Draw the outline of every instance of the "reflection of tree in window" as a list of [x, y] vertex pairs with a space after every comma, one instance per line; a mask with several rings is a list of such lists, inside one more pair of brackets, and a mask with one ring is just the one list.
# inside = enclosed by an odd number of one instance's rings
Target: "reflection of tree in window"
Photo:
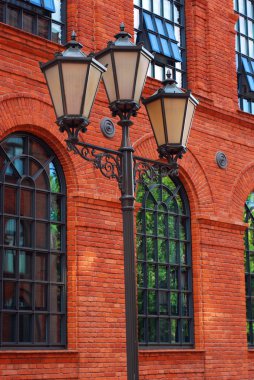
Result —
[[0, 344], [4, 346], [9, 344], [21, 346], [25, 345], [55, 347], [65, 345], [65, 286], [64, 282], [65, 272], [64, 234], [65, 230], [65, 182], [61, 167], [54, 154], [46, 145], [33, 136], [21, 133], [9, 137], [0, 143], [0, 158], [2, 163], [2, 169], [0, 183], [0, 192], [3, 198], [0, 204], [1, 221], [4, 231], [0, 261], [0, 265], [3, 269], [0, 275], [3, 288], [2, 320], [7, 322], [0, 333]]
[[141, 206], [137, 214], [137, 248], [138, 302], [139, 324], [139, 340], [141, 345], [164, 345], [187, 346], [193, 344], [193, 316], [192, 297], [190, 223], [190, 214], [187, 196], [180, 181], [158, 175], [158, 180], [155, 184], [148, 181], [138, 188], [137, 199]]

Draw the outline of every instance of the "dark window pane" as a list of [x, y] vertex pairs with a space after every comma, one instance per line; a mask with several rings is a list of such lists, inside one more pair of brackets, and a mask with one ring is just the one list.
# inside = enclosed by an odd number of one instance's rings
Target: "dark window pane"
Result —
[[33, 195], [32, 191], [31, 191], [23, 189], [21, 190], [20, 209], [20, 215], [23, 216], [28, 216], [28, 217], [32, 216], [32, 205]]
[[23, 28], [26, 32], [33, 33], [33, 21], [34, 17], [32, 15], [25, 12], [23, 12]]
[[46, 338], [47, 322], [47, 316], [44, 314], [35, 314], [35, 342], [41, 343], [46, 342]]
[[179, 315], [179, 302], [178, 293], [175, 293], [171, 292], [170, 297], [171, 314], [172, 315], [177, 316], [175, 315]]
[[156, 252], [154, 248], [155, 240], [151, 238], [147, 238], [146, 241], [146, 247], [147, 261], [156, 261]]
[[14, 8], [9, 8], [8, 11], [8, 24], [10, 25], [18, 28], [19, 26], [19, 10]]
[[52, 315], [50, 318], [50, 334], [51, 340], [53, 344], [60, 344], [61, 342], [61, 332], [62, 328], [61, 327], [62, 321], [62, 317], [59, 315]]
[[159, 266], [158, 271], [159, 288], [166, 289], [168, 288], [168, 272], [167, 267], [163, 266]]
[[2, 316], [3, 323], [4, 329], [3, 327], [2, 336], [3, 342], [15, 342], [16, 338], [16, 315], [12, 313], [3, 313], [3, 318]]
[[29, 150], [29, 154], [35, 158], [43, 164], [50, 158], [50, 155], [38, 141], [33, 139], [34, 140], [30, 140]]
[[4, 4], [0, 3], [0, 22], [3, 22], [4, 20]]
[[50, 289], [50, 293], [51, 311], [54, 312], [61, 312], [62, 310], [62, 289], [64, 289], [60, 286], [52, 285]]
[[41, 253], [37, 253], [36, 255], [35, 264], [35, 279], [44, 281], [47, 280], [47, 262], [48, 254]]
[[147, 287], [150, 288], [155, 288], [156, 284], [156, 266], [154, 265], [147, 265]]
[[37, 192], [36, 195], [36, 217], [39, 219], [47, 219], [48, 217], [48, 201], [47, 203], [48, 195], [45, 193]]
[[61, 196], [51, 194], [50, 211], [50, 219], [54, 221], [60, 221], [61, 219]]
[[4, 223], [4, 244], [9, 246], [16, 245], [16, 221], [15, 219], [5, 218]]
[[144, 331], [145, 333], [144, 323], [145, 319], [140, 317], [138, 319], [138, 336], [139, 342], [144, 342], [145, 340]]
[[31, 159], [29, 161], [29, 174], [32, 178], [33, 177], [41, 170], [41, 167], [35, 160]]
[[169, 320], [167, 319], [160, 319], [160, 341], [163, 342], [169, 342], [170, 338], [169, 324]]
[[19, 229], [20, 227], [20, 234], [19, 245], [22, 247], [31, 247], [32, 245], [32, 230], [33, 224], [31, 221], [27, 220], [22, 220], [21, 219]]
[[167, 241], [165, 240], [158, 239], [158, 261], [162, 263], [166, 263], [167, 261]]
[[36, 247], [37, 249], [40, 248], [44, 249], [48, 248], [48, 224], [40, 222], [37, 222], [36, 225]]
[[16, 251], [10, 250], [5, 250], [3, 257], [3, 276], [9, 278], [14, 278], [16, 275]]
[[60, 250], [61, 248], [61, 226], [60, 226], [56, 224], [51, 224], [50, 227], [50, 246], [52, 250]]
[[31, 330], [32, 319], [32, 315], [30, 314], [20, 314], [19, 317], [19, 341], [22, 342], [28, 342], [30, 343], [32, 339], [32, 333], [31, 335], [32, 329]]
[[148, 313], [151, 314], [156, 314], [157, 312], [157, 292], [153, 291], [148, 291]]
[[45, 19], [41, 18], [38, 18], [38, 35], [41, 37], [48, 39], [50, 38], [49, 33], [49, 21]]
[[157, 330], [156, 332], [157, 324], [157, 319], [153, 318], [149, 318], [148, 321], [148, 341], [151, 342], [156, 342], [157, 340]]
[[32, 254], [29, 252], [20, 251], [19, 256], [19, 275], [21, 279], [31, 279], [32, 277]]
[[45, 172], [43, 171], [37, 178], [36, 176], [35, 183], [37, 188], [39, 189], [48, 190], [49, 188], [49, 183], [48, 178]]
[[183, 320], [182, 324], [182, 328], [183, 340], [185, 343], [189, 343], [190, 341], [190, 336], [189, 321], [187, 320]]
[[160, 290], [159, 295], [159, 311], [161, 315], [167, 315], [168, 313], [168, 293], [166, 292], [161, 292]]
[[61, 29], [60, 25], [53, 23], [52, 24], [52, 35], [51, 37], [52, 41], [59, 44], [61, 41]]
[[32, 284], [30, 283], [20, 282], [19, 285], [19, 309], [26, 310], [28, 310], [32, 308]]
[[171, 343], [179, 343], [179, 320], [176, 320], [172, 319], [171, 322]]
[[12, 187], [5, 186], [4, 193], [4, 212], [10, 214], [16, 214], [16, 189]]
[[3, 308], [6, 309], [15, 309], [16, 307], [16, 282], [4, 281], [3, 286]]
[[36, 310], [46, 310], [47, 308], [47, 286], [45, 285], [39, 284], [35, 284], [35, 306]]
[[144, 302], [145, 292], [141, 290], [138, 290], [138, 312], [139, 314], [143, 314], [144, 312]]

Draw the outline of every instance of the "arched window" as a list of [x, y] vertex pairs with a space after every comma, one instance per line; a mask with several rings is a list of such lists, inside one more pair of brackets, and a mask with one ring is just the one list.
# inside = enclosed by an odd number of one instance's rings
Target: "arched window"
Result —
[[31, 135], [23, 133], [17, 133], [9, 136], [0, 143], [0, 221], [1, 225], [0, 244], [0, 289], [2, 297], [0, 299], [0, 347], [51, 347], [64, 346], [66, 341], [65, 284], [65, 205], [66, 201], [65, 196], [66, 191], [63, 171], [55, 155], [43, 142]]
[[254, 191], [248, 197], [245, 205], [244, 218], [244, 222], [248, 223], [248, 227], [246, 230], [244, 239], [245, 245], [244, 257], [245, 265], [246, 292], [246, 299], [247, 331], [247, 336], [248, 344], [252, 346], [254, 345]]
[[193, 312], [192, 289], [191, 248], [190, 213], [187, 196], [183, 187], [179, 180], [161, 176], [156, 183], [148, 183], [139, 187], [136, 200], [142, 204], [137, 215], [137, 238], [138, 282], [139, 345], [156, 345], [189, 346], [193, 344]]

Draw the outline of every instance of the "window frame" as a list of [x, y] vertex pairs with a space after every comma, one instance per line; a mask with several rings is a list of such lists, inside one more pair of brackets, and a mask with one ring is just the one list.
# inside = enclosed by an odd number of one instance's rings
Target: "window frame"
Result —
[[[141, 205], [137, 215], [137, 241], [136, 245], [137, 249], [138, 295], [139, 306], [138, 310], [139, 322], [143, 321], [142, 328], [139, 324], [139, 347], [143, 349], [148, 348], [194, 348], [194, 317], [193, 294], [192, 264], [191, 241], [191, 217], [189, 203], [187, 194], [182, 184], [179, 179], [169, 177], [175, 187], [172, 198], [176, 199], [180, 195], [186, 215], [179, 213], [174, 215], [177, 221], [177, 230], [176, 235], [172, 237], [168, 230], [167, 236], [162, 237], [157, 234], [151, 235], [147, 233], [146, 218], [146, 212], [151, 213], [151, 209], [147, 208], [145, 203], [149, 196], [149, 187], [154, 189], [159, 186], [163, 192], [165, 186], [162, 175], [159, 175], [159, 181], [145, 184], [145, 190]], [[168, 331], [168, 341], [163, 341], [160, 337], [160, 319], [168, 320], [169, 324]], [[151, 318], [156, 319], [156, 341], [149, 340], [148, 323]], [[167, 285], [166, 289], [159, 286], [159, 267], [166, 267]], [[167, 250], [166, 254], [167, 258], [165, 262], [160, 262], [159, 257], [159, 240], [166, 242]], [[160, 309], [159, 298], [162, 293], [167, 295], [167, 314], [161, 314]], [[149, 292], [155, 291], [156, 312], [149, 313]], [[172, 321], [179, 321], [177, 328], [178, 336], [178, 341], [172, 341], [171, 330]], [[149, 287], [149, 266], [155, 267], [155, 285], [153, 288]], [[171, 306], [171, 294], [178, 294], [177, 307], [178, 313], [172, 313]], [[182, 330], [185, 321], [189, 320], [189, 326], [188, 334], [189, 338], [189, 342], [184, 342]], [[188, 299], [188, 314], [182, 313], [182, 295], [187, 295]], [[153, 240], [153, 256], [155, 260], [148, 260], [148, 239]], [[175, 262], [170, 261], [170, 243], [175, 241], [175, 252], [176, 258]], [[180, 253], [180, 244], [184, 244], [186, 251], [186, 263], [181, 262]], [[185, 228], [186, 240], [180, 239], [180, 221], [185, 221]], [[171, 280], [170, 273], [175, 273], [177, 273], [177, 287], [171, 287]], [[187, 288], [182, 289], [183, 281], [181, 275], [183, 273], [187, 273]], [[158, 220], [158, 209], [154, 214], [154, 229], [158, 231], [156, 224]], [[140, 231], [138, 223], [139, 213], [141, 214], [141, 223], [142, 231]], [[143, 340], [140, 339], [140, 329], [144, 328]], [[167, 211], [167, 217], [172, 216], [172, 212]], [[137, 202], [141, 201], [137, 192]]]
[[[2, 231], [0, 238], [0, 260], [2, 260], [2, 270], [0, 274], [0, 292], [3, 296], [0, 305], [0, 349], [66, 349], [67, 338], [66, 269], [66, 183], [64, 173], [57, 156], [45, 142], [31, 134], [19, 132], [9, 135], [0, 142], [1, 157], [5, 158], [0, 160], [2, 165], [0, 175], [0, 216]], [[48, 169], [50, 174], [50, 163], [53, 171], [55, 170], [60, 186], [59, 192], [49, 187], [28, 186], [29, 180], [28, 171], [31, 163], [40, 162], [29, 152], [31, 140], [36, 142], [49, 157], [39, 170], [43, 174]], [[26, 172], [16, 184], [5, 180], [5, 176], [8, 175], [8, 166], [14, 172], [14, 165], [10, 162], [14, 162], [15, 158], [10, 158], [2, 147], [9, 138], [23, 138], [25, 154], [19, 155], [15, 154], [16, 160], [22, 161]], [[7, 315], [15, 319], [13, 338], [9, 341], [3, 341], [3, 318]], [[35, 228], [40, 223], [45, 225], [47, 242], [43, 248], [35, 244]], [[15, 211], [10, 213], [6, 211], [4, 199], [6, 186], [15, 192]], [[26, 316], [30, 317], [30, 341], [22, 341], [22, 333], [19, 329], [19, 321]], [[5, 240], [5, 227], [4, 220], [15, 220], [16, 227], [14, 228], [15, 240], [12, 244]], [[5, 306], [4, 283], [14, 284], [13, 303], [11, 308]], [[30, 202], [30, 215], [22, 214], [22, 205], [21, 201], [22, 191], [29, 191], [32, 195]], [[40, 204], [39, 197], [36, 204], [36, 197], [40, 194], [44, 194], [47, 206], [46, 216], [38, 216], [35, 211], [36, 205]], [[30, 223], [31, 243], [26, 245], [22, 240], [21, 226], [26, 222]], [[13, 271], [10, 276], [6, 275], [4, 257], [5, 253], [13, 255]], [[44, 341], [36, 341], [36, 334], [39, 330], [38, 323], [40, 317], [44, 319], [45, 328]], [[20, 259], [23, 254], [29, 257], [29, 273], [28, 277], [23, 276], [21, 269], [22, 263]], [[54, 245], [51, 240], [54, 236], [50, 234], [52, 224], [60, 231], [60, 248]], [[31, 287], [28, 291], [30, 302], [28, 307], [20, 304], [21, 296], [25, 288], [22, 284]], [[61, 334], [56, 337], [61, 339], [57, 343], [51, 333], [51, 323], [54, 318], [60, 329], [54, 334]], [[44, 290], [40, 294], [46, 305], [40, 306], [36, 305], [38, 298], [36, 294], [36, 288], [41, 286]], [[42, 278], [38, 276], [36, 262], [41, 259], [45, 260]], [[51, 217], [53, 211], [51, 201], [61, 202], [57, 209], [60, 213], [60, 217]], [[56, 300], [60, 299], [60, 310], [53, 305], [51, 298], [53, 293]], [[27, 265], [26, 258], [22, 264]], [[54, 293], [49, 292], [54, 288]]]

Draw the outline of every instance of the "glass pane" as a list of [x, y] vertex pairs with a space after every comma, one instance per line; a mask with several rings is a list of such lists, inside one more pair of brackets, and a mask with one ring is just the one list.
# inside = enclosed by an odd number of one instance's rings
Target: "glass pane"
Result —
[[51, 308], [51, 312], [61, 312], [62, 310], [62, 299], [61, 301], [62, 293], [62, 287], [60, 286], [52, 285], [50, 289], [50, 298]]
[[11, 313], [3, 313], [3, 317], [2, 317], [4, 329], [2, 331], [2, 336], [3, 342], [15, 342], [16, 338], [15, 339], [16, 333], [16, 315]]
[[46, 249], [48, 248], [48, 236], [47, 229], [48, 231], [48, 226], [46, 223], [38, 222], [36, 224], [36, 246], [37, 248]]
[[146, 215], [146, 233], [150, 235], [153, 235], [155, 233], [154, 228], [154, 213], [152, 212], [148, 212], [147, 210]]
[[153, 0], [153, 12], [156, 14], [161, 15], [161, 1], [159, 0]]
[[155, 31], [151, 15], [147, 13], [144, 12], [143, 14], [146, 27], [148, 29], [152, 31]]
[[51, 224], [50, 227], [50, 245], [51, 249], [56, 250], [60, 250], [61, 248], [61, 226], [55, 224]]
[[52, 13], [52, 19], [57, 21], [61, 21], [61, 14], [62, 0], [54, 0], [55, 7], [55, 11], [56, 12]]
[[189, 286], [188, 285], [188, 270], [189, 269], [181, 267], [181, 289], [186, 290], [188, 290]]
[[159, 294], [159, 311], [161, 315], [167, 315], [168, 313], [168, 294], [169, 293], [165, 292], [160, 291]]
[[45, 19], [41, 18], [38, 18], [38, 34], [39, 36], [44, 38], [49, 39], [49, 21]]
[[61, 219], [61, 196], [55, 195], [52, 194], [50, 200], [51, 198], [50, 211], [50, 219], [56, 221], [60, 221]]
[[182, 296], [182, 315], [184, 316], [188, 316], [189, 314], [189, 310], [188, 295], [183, 293]]
[[48, 195], [45, 193], [37, 192], [36, 195], [36, 215], [37, 219], [48, 219], [48, 205], [47, 201], [48, 199]]
[[28, 216], [28, 217], [32, 216], [32, 205], [33, 195], [32, 191], [21, 189], [20, 209], [20, 215], [23, 216]]
[[144, 9], [152, 11], [151, 10], [151, 0], [142, 0], [142, 5]]
[[177, 320], [173, 320], [172, 318], [171, 323], [171, 343], [178, 343], [179, 341], [179, 321]]
[[36, 174], [41, 170], [41, 166], [34, 160], [30, 158], [29, 163], [29, 175], [32, 177]]
[[187, 320], [183, 320], [182, 323], [182, 336], [183, 342], [188, 343], [190, 342], [190, 336], [189, 321]]
[[169, 231], [169, 235], [171, 238], [175, 238], [176, 236], [176, 218], [173, 216], [169, 215], [168, 218], [169, 227], [168, 225]]
[[148, 33], [149, 38], [151, 46], [152, 51], [160, 53], [161, 51], [156, 35], [152, 34], [153, 33]]
[[43, 171], [35, 180], [35, 184], [38, 189], [48, 190], [49, 188], [49, 183], [48, 178], [45, 172]]
[[20, 246], [31, 247], [32, 245], [32, 222], [28, 220], [22, 220], [21, 219], [19, 229], [20, 227], [20, 235], [19, 244]]
[[32, 138], [30, 139], [29, 140], [29, 154], [34, 157], [43, 164], [48, 160], [50, 156], [49, 154], [39, 142]]
[[172, 20], [172, 16], [171, 3], [169, 0], [163, 0], [164, 15], [164, 19], [165, 18], [169, 20]]
[[32, 254], [29, 252], [20, 251], [19, 256], [19, 275], [21, 279], [31, 279], [32, 277]]
[[57, 24], [53, 23], [52, 22], [51, 38], [53, 42], [60, 44], [61, 42], [61, 26]]
[[136, 238], [136, 246], [137, 258], [141, 260], [145, 259], [144, 258], [143, 244], [143, 240], [142, 237], [138, 236]]
[[32, 340], [32, 331], [31, 327], [32, 323], [32, 315], [30, 314], [20, 314], [19, 317], [19, 341], [22, 342], [31, 342]]
[[148, 321], [148, 338], [149, 342], [156, 342], [157, 338], [156, 325], [157, 320], [154, 318], [149, 318]]
[[185, 243], [180, 243], [180, 260], [182, 264], [187, 264], [187, 248]]
[[178, 269], [176, 268], [172, 268], [171, 266], [170, 273], [170, 288], [173, 289], [178, 289]]
[[151, 314], [157, 314], [157, 292], [153, 291], [148, 291], [148, 313]]
[[3, 263], [3, 276], [8, 278], [12, 278], [16, 277], [15, 273], [16, 269], [16, 260], [15, 262], [16, 255], [16, 251], [11, 250], [7, 250], [4, 252]]
[[6, 309], [15, 309], [16, 307], [16, 289], [15, 282], [5, 281], [3, 283], [3, 308]]
[[37, 253], [35, 259], [35, 280], [39, 280], [46, 281], [47, 279], [47, 262], [48, 254], [41, 253]]
[[9, 246], [16, 245], [16, 221], [15, 219], [5, 218], [4, 223], [4, 244]]
[[168, 343], [170, 339], [169, 338], [170, 334], [169, 333], [169, 320], [167, 319], [160, 319], [160, 341], [166, 343], [167, 341]]
[[166, 36], [163, 25], [162, 20], [156, 17], [155, 16], [156, 25], [158, 33], [162, 34], [160, 35], [164, 35]]
[[144, 285], [144, 276], [143, 265], [142, 263], [138, 263], [137, 268], [137, 282], [139, 287], [143, 287]]
[[8, 24], [14, 27], [18, 28], [19, 26], [19, 10], [14, 8], [9, 8], [8, 11]]
[[13, 164], [17, 171], [20, 175], [21, 176], [25, 174], [25, 159], [21, 158], [16, 158], [13, 162]]
[[138, 312], [139, 314], [143, 314], [144, 312], [144, 303], [145, 291], [141, 290], [138, 290]]
[[9, 137], [1, 143], [1, 145], [4, 149], [9, 158], [11, 159], [22, 154], [24, 154], [25, 138], [19, 137]]
[[16, 189], [11, 187], [5, 186], [4, 189], [4, 212], [10, 214], [16, 214]]
[[50, 320], [50, 333], [51, 343], [56, 344], [60, 344], [61, 342], [61, 321], [61, 316], [57, 315], [51, 315]]
[[45, 285], [39, 284], [35, 284], [35, 306], [36, 310], [46, 310], [47, 308], [47, 286]]
[[168, 288], [168, 284], [167, 271], [167, 267], [163, 266], [159, 266], [158, 271], [159, 288], [166, 289]]
[[25, 32], [33, 33], [33, 17], [32, 15], [25, 12], [23, 12], [23, 30], [27, 31]]
[[35, 342], [39, 343], [42, 342], [46, 342], [46, 331], [47, 327], [46, 322], [47, 324], [47, 318], [45, 314], [35, 314]]
[[168, 57], [171, 57], [172, 55], [169, 48], [168, 40], [167, 40], [163, 38], [160, 39], [162, 46], [163, 50], [163, 54]]
[[149, 288], [155, 288], [156, 280], [156, 269], [155, 265], [149, 265], [148, 263], [147, 268], [147, 283], [148, 281], [147, 286]]
[[173, 293], [173, 291], [170, 295], [171, 314], [172, 315], [179, 315], [179, 306], [178, 293]]
[[167, 261], [167, 244], [166, 240], [158, 239], [158, 261], [162, 263], [168, 262]]
[[253, 254], [249, 254], [249, 271], [250, 273], [254, 273], [254, 256]]
[[155, 251], [154, 246], [155, 242], [154, 239], [150, 238], [147, 238], [146, 241], [147, 258], [147, 261], [155, 261]]
[[180, 24], [180, 6], [179, 6], [175, 4], [174, 5], [174, 21], [179, 24]]
[[176, 40], [174, 29], [172, 24], [168, 23], [166, 23], [166, 26], [169, 38], [175, 40]]
[[144, 342], [145, 338], [144, 333], [144, 319], [140, 317], [138, 319], [138, 338], [139, 342]]
[[165, 213], [160, 213], [156, 214], [158, 215], [158, 235], [163, 236], [167, 236], [167, 230], [166, 225], [167, 221], [167, 217]]
[[51, 281], [54, 282], [60, 282], [61, 280], [61, 256], [57, 254], [51, 254], [50, 258], [51, 264]]
[[32, 284], [30, 283], [20, 282], [19, 287], [19, 309], [25, 310], [32, 309]]
[[61, 191], [59, 179], [56, 170], [55, 165], [51, 162], [49, 165], [49, 170], [50, 184], [50, 188], [52, 192], [59, 192]]

